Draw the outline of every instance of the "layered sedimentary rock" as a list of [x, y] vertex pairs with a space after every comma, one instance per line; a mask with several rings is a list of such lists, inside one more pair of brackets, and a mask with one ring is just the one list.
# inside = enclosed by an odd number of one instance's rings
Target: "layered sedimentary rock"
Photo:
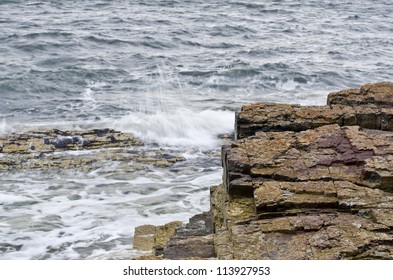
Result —
[[[177, 228], [174, 236], [170, 238], [168, 243], [161, 245], [161, 250], [164, 258], [169, 259], [187, 259], [194, 258], [207, 259], [216, 257], [214, 246], [214, 238], [212, 224], [211, 220], [212, 220], [210, 213], [204, 213], [193, 216], [185, 226]], [[160, 251], [156, 252], [157, 253], [161, 253]]]
[[342, 126], [347, 126], [356, 125], [363, 128], [392, 131], [393, 129], [393, 84], [385, 82], [373, 84], [367, 84], [358, 89], [352, 89], [335, 92], [328, 95], [328, 106], [303, 106], [291, 104], [257, 103], [243, 106], [242, 110], [236, 114], [236, 122], [235, 127], [237, 140], [254, 135], [258, 131], [270, 132], [268, 131], [295, 131], [297, 132], [316, 128], [325, 125], [336, 124]]
[[238, 140], [222, 148], [222, 159], [224, 170], [224, 181], [222, 185], [212, 188], [211, 204], [215, 229], [215, 250], [219, 259], [393, 259], [393, 148], [392, 115], [393, 83], [366, 84], [359, 89], [352, 89], [329, 94], [327, 106], [303, 107], [296, 105], [261, 103], [244, 106], [236, 118], [236, 131]]
[[[364, 85], [359, 89], [345, 90], [329, 94], [327, 106], [305, 106], [286, 104], [260, 103], [246, 105], [236, 114], [235, 135], [236, 141], [222, 147], [223, 184], [211, 188], [211, 210], [214, 235], [207, 236], [213, 236], [214, 256], [219, 259], [393, 259], [393, 83], [384, 82]], [[186, 242], [193, 239], [183, 235], [178, 228], [168, 243], [162, 246], [163, 251], [173, 251], [177, 254], [163, 254], [162, 258], [193, 258], [205, 245], [210, 250], [212, 243], [199, 243], [191, 249], [178, 241]], [[205, 225], [210, 223], [205, 219]]]
[[328, 105], [335, 105], [333, 104], [345, 105], [355, 107], [353, 106], [366, 105], [372, 107], [376, 106], [378, 107], [385, 108], [383, 107], [389, 108], [393, 107], [393, 87], [391, 82], [379, 82], [381, 83], [366, 84], [359, 88], [355, 88], [344, 90], [337, 92], [330, 93], [327, 101]]
[[149, 165], [164, 167], [168, 166], [175, 162], [184, 160], [185, 158], [169, 154], [165, 151], [158, 148], [148, 148], [144, 147], [142, 142], [129, 133], [125, 133], [109, 129], [78, 130], [68, 131], [63, 131], [55, 129], [48, 130], [37, 130], [21, 133], [16, 133], [0, 137], [0, 171], [37, 170], [60, 169], [58, 170], [76, 169], [84, 172], [96, 169], [104, 166], [111, 162], [115, 162], [120, 163], [118, 167], [126, 171], [130, 171], [142, 169]]

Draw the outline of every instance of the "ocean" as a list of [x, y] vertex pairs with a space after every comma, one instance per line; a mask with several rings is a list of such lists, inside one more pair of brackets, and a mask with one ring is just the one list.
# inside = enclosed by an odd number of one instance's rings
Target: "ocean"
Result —
[[393, 81], [393, 2], [389, 0], [326, 1], [322, 0], [209, 1], [193, 0], [113, 0], [47, 1], [0, 0], [0, 135], [37, 129], [76, 129], [109, 128], [132, 133], [146, 143], [146, 149], [156, 148], [183, 156], [186, 160], [167, 168], [154, 167], [128, 173], [111, 166], [89, 172], [66, 171], [17, 171], [0, 173], [0, 259], [96, 259], [129, 258], [142, 253], [132, 249], [133, 228], [142, 224], [161, 224], [174, 220], [186, 221], [193, 215], [209, 209], [209, 187], [223, 181], [219, 150], [223, 142], [219, 135], [233, 133], [234, 114], [243, 104], [260, 101], [309, 105], [324, 105], [329, 92], [362, 85], [369, 82]]

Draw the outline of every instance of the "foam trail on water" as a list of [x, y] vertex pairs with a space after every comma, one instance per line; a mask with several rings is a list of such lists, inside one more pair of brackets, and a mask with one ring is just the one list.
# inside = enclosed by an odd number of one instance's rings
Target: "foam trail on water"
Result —
[[198, 112], [183, 108], [178, 108], [171, 112], [163, 111], [157, 111], [151, 114], [145, 114], [140, 112], [132, 113], [115, 122], [115, 128], [124, 131], [128, 131], [133, 133], [146, 142], [152, 142], [164, 146], [188, 146], [202, 148], [211, 148], [216, 147], [219, 143], [217, 135], [225, 133], [230, 133], [233, 129], [234, 117], [234, 113], [230, 111], [216, 110], [206, 110]]

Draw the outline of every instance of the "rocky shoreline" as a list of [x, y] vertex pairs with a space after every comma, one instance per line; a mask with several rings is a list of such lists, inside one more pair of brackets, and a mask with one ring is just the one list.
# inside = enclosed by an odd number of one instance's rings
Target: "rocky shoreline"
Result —
[[[290, 104], [258, 103], [243, 106], [236, 116], [234, 141], [222, 147], [223, 184], [211, 187], [211, 211], [191, 217], [189, 223], [173, 222], [162, 226], [142, 225], [136, 228], [133, 243], [135, 249], [149, 252], [140, 259], [393, 259], [393, 83], [382, 82], [328, 94], [327, 106], [303, 106]], [[186, 158], [152, 145], [146, 146], [131, 134], [108, 129], [78, 130], [63, 131], [55, 129], [46, 129], [0, 136], [0, 174], [5, 175], [11, 172], [30, 172], [52, 170], [56, 172], [89, 172], [114, 163], [117, 168], [130, 173], [151, 167], [167, 167]]]
[[[235, 141], [222, 147], [223, 184], [211, 188], [211, 211], [192, 218], [187, 225], [174, 224], [163, 226], [173, 228], [162, 231], [162, 227], [146, 226], [137, 227], [133, 244], [136, 249], [152, 250], [152, 258], [181, 259], [197, 258], [234, 259], [393, 259], [393, 83], [382, 82], [328, 94], [327, 106], [303, 106], [287, 104], [259, 103], [246, 105], [236, 114]], [[166, 242], [158, 242], [164, 235]]]

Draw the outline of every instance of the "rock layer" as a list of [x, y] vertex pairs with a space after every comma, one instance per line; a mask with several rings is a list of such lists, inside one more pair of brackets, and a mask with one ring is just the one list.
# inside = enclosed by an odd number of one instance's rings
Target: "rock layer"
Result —
[[169, 154], [162, 149], [151, 147], [144, 147], [142, 142], [129, 133], [125, 133], [109, 129], [78, 130], [72, 131], [63, 131], [55, 129], [50, 130], [36, 130], [23, 133], [17, 133], [0, 137], [0, 171], [37, 170], [46, 170], [51, 169], [60, 170], [77, 169], [78, 171], [87, 172], [104, 166], [111, 162], [117, 162], [120, 168], [127, 172], [142, 169], [149, 165], [153, 165], [159, 167], [166, 167], [175, 162], [184, 160], [185, 158]]
[[393, 83], [383, 82], [374, 84], [367, 84], [358, 89], [352, 89], [335, 92], [328, 95], [328, 106], [303, 106], [290, 104], [258, 103], [243, 106], [240, 112], [237, 111], [235, 127], [237, 139], [245, 138], [253, 135], [259, 131], [263, 131], [267, 132], [274, 131], [293, 131], [297, 132], [315, 128], [326, 125], [335, 124], [342, 126], [346, 126], [357, 125], [364, 128], [380, 130], [393, 131]]

